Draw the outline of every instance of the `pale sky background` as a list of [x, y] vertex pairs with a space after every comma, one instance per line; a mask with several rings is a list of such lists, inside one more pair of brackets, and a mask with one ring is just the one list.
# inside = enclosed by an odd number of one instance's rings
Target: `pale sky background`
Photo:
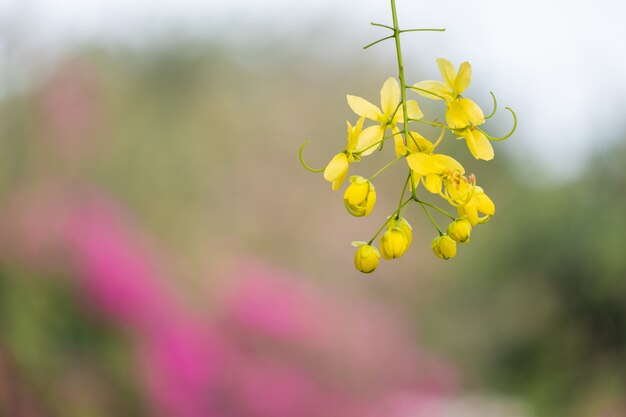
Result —
[[[626, 24], [622, 21], [626, 15], [626, 0], [535, 0], [517, 1], [495, 0], [397, 0], [401, 27], [447, 27], [446, 34], [414, 34], [406, 37], [404, 48], [408, 66], [412, 60], [411, 53], [419, 53], [422, 68], [432, 67], [431, 78], [439, 78], [434, 61], [438, 56], [447, 57], [456, 64], [467, 59], [474, 67], [473, 85], [467, 95], [489, 108], [488, 89], [495, 91], [501, 104], [515, 108], [520, 118], [520, 128], [507, 150], [522, 156], [530, 155], [555, 177], [564, 178], [580, 172], [588, 154], [605, 148], [603, 141], [610, 138], [626, 140], [626, 81]], [[46, 56], [89, 40], [121, 42], [137, 45], [169, 29], [192, 35], [245, 43], [270, 32], [275, 36], [298, 37], [327, 21], [335, 28], [346, 27], [336, 33], [342, 38], [325, 48], [327, 40], [302, 37], [304, 47], [318, 53], [345, 52], [343, 45], [353, 49], [354, 53], [369, 54], [376, 60], [382, 56], [380, 51], [359, 51], [359, 46], [385, 35], [383, 30], [369, 26], [370, 21], [390, 23], [389, 1], [383, 0], [299, 0], [232, 0], [228, 1], [204, 0], [0, 0], [0, 58], [11, 48], [17, 32], [29, 47]], [[6, 72], [8, 62], [5, 58], [0, 64], [0, 71]], [[499, 117], [508, 122], [508, 114], [502, 113]], [[389, 45], [376, 48], [393, 48]], [[519, 158], [521, 168], [524, 158]]]

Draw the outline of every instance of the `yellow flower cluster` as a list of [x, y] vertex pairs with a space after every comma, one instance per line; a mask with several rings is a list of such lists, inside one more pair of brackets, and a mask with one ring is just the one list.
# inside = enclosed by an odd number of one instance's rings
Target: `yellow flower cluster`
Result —
[[[368, 178], [357, 175], [352, 176], [343, 197], [345, 207], [350, 214], [359, 218], [372, 214], [376, 201], [376, 193], [373, 181], [377, 176], [401, 160], [405, 160], [408, 170], [397, 209], [389, 216], [370, 240], [353, 242], [357, 248], [354, 259], [355, 266], [360, 272], [371, 273], [377, 269], [381, 257], [386, 260], [399, 258], [407, 252], [413, 240], [413, 229], [404, 216], [408, 203], [416, 203], [422, 208], [438, 233], [431, 244], [434, 254], [441, 259], [456, 257], [457, 245], [469, 242], [472, 228], [487, 221], [495, 214], [495, 204], [477, 183], [474, 174], [467, 174], [463, 166], [455, 158], [436, 151], [448, 132], [458, 139], [464, 139], [470, 154], [476, 159], [488, 161], [495, 157], [491, 141], [503, 140], [511, 136], [517, 126], [517, 116], [508, 106], [514, 120], [514, 126], [509, 134], [501, 138], [494, 138], [481, 129], [486, 121], [496, 113], [497, 103], [493, 92], [494, 110], [487, 117], [476, 103], [463, 95], [471, 83], [472, 67], [468, 62], [462, 62], [457, 71], [452, 63], [440, 57], [437, 62], [443, 81], [427, 80], [410, 85], [405, 82], [399, 47], [399, 34], [403, 31], [383, 25], [374, 24], [396, 30], [393, 35], [375, 42], [367, 47], [394, 36], [398, 53], [399, 79], [388, 78], [380, 91], [380, 107], [359, 96], [347, 95], [348, 105], [359, 118], [354, 126], [347, 122], [347, 147], [332, 157], [325, 168], [317, 170], [308, 167], [302, 159], [302, 146], [300, 150], [300, 159], [305, 168], [315, 172], [324, 172], [324, 177], [331, 185], [333, 190], [338, 190], [348, 175], [351, 163], [360, 161], [377, 150], [382, 150], [385, 142], [393, 138], [395, 158]], [[427, 99], [445, 101], [445, 123], [434, 120], [426, 120], [417, 101], [406, 97], [410, 91]], [[417, 195], [423, 188], [427, 195], [436, 195], [456, 210], [455, 215]], [[413, 127], [418, 124], [433, 126], [442, 129], [439, 137], [433, 141], [426, 138]], [[441, 229], [433, 214], [447, 217], [449, 223], [446, 230]], [[379, 250], [373, 243], [379, 237]]]

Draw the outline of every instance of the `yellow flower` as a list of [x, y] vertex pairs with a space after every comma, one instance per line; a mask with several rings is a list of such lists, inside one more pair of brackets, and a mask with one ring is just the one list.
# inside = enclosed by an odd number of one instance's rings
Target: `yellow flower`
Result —
[[[398, 81], [394, 78], [390, 76], [385, 82], [380, 92], [380, 108], [366, 100], [358, 96], [348, 95], [347, 100], [350, 107], [356, 114], [379, 123], [379, 125], [366, 128], [362, 133], [359, 139], [358, 148], [363, 150], [362, 156], [366, 156], [375, 151], [378, 147], [376, 144], [381, 142], [387, 129], [391, 129], [395, 136], [394, 140], [396, 144], [396, 152], [398, 156], [404, 155], [399, 152], [398, 146], [403, 143], [397, 127], [397, 123], [403, 123], [403, 110], [401, 104], [401, 93]], [[419, 108], [418, 103], [414, 100], [408, 100], [406, 104], [408, 118], [415, 119], [419, 119], [424, 116]]]
[[398, 228], [405, 234], [407, 241], [409, 247], [412, 242], [412, 227], [404, 217], [395, 218], [394, 216], [389, 222], [387, 229]]
[[346, 190], [344, 194], [344, 204], [349, 213], [356, 217], [360, 217], [369, 215], [373, 209], [376, 201], [376, 195], [374, 186], [370, 181], [360, 176], [352, 176], [350, 179], [351, 185]]
[[354, 262], [356, 269], [364, 273], [370, 273], [374, 271], [377, 267], [379, 263], [380, 255], [379, 251], [375, 247], [368, 244], [361, 244], [358, 248], [355, 254]]
[[452, 223], [449, 224], [447, 231], [447, 235], [451, 237], [454, 240], [459, 243], [465, 243], [469, 242], [472, 226], [470, 222], [464, 217], [455, 219]]
[[417, 93], [425, 97], [436, 100], [445, 100], [447, 105], [446, 116], [446, 121], [449, 127], [456, 129], [460, 129], [470, 125], [479, 125], [485, 122], [484, 114], [479, 106], [471, 100], [460, 95], [467, 89], [471, 81], [472, 68], [469, 62], [464, 62], [460, 65], [458, 73], [450, 62], [440, 57], [437, 61], [444, 83], [433, 80], [422, 81], [413, 85]]
[[[471, 197], [467, 203], [458, 207], [458, 212], [460, 216], [465, 216], [473, 227], [474, 226], [479, 223], [483, 223], [489, 220], [495, 213], [495, 205], [492, 200], [488, 197], [480, 186], [475, 186]], [[479, 213], [486, 215], [479, 218]]]
[[[433, 193], [437, 194], [441, 193], [444, 178], [454, 174], [463, 175], [465, 171], [462, 165], [452, 157], [442, 154], [435, 154], [431, 153], [434, 149], [434, 145], [420, 135], [410, 131], [409, 140], [410, 153], [407, 157], [407, 162], [411, 170], [413, 176], [417, 177], [416, 184], [422, 179], [427, 190]], [[419, 146], [419, 150], [417, 153], [413, 147]]]
[[462, 129], [456, 129], [453, 131], [458, 138], [464, 138], [471, 153], [476, 159], [488, 161], [494, 158], [494, 151], [490, 142], [487, 138], [481, 131], [476, 129], [472, 125]]
[[450, 236], [446, 235], [441, 235], [434, 239], [432, 243], [432, 249], [436, 256], [442, 259], [446, 260], [455, 256], [456, 256], [456, 243]]
[[337, 190], [343, 182], [347, 176], [349, 168], [349, 163], [355, 162], [360, 160], [359, 151], [357, 147], [359, 138], [362, 132], [362, 127], [365, 119], [362, 116], [354, 127], [347, 120], [347, 131], [348, 135], [347, 142], [348, 142], [345, 150], [335, 155], [327, 165], [324, 171], [324, 178], [332, 184], [332, 189]]
[[409, 242], [405, 234], [400, 227], [394, 227], [387, 230], [382, 236], [380, 240], [381, 253], [384, 259], [388, 260], [398, 258], [403, 255], [409, 246]]

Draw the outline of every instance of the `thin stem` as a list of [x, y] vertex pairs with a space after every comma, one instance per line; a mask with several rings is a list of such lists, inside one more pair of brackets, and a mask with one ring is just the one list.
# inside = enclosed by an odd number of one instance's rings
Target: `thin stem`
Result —
[[441, 230], [434, 219], [431, 214], [421, 200], [417, 199], [419, 200], [416, 200], [424, 210], [429, 218], [431, 222], [437, 230], [441, 236], [443, 234]]
[[378, 23], [373, 22], [369, 23], [373, 26], [376, 26], [386, 28], [391, 30], [394, 31], [394, 28], [390, 26]]
[[389, 39], [394, 38], [393, 34], [384, 38], [382, 38], [367, 45], [363, 47], [363, 49], [367, 49], [379, 43]]
[[400, 157], [402, 158], [398, 158], [390, 162], [383, 167], [369, 178], [370, 181], [374, 179], [381, 173], [394, 164], [400, 160], [404, 158], [405, 157]]
[[413, 200], [412, 198], [409, 198], [401, 204], [395, 212], [389, 217], [387, 219], [372, 238], [368, 241], [368, 245], [371, 245], [376, 238], [393, 217], [394, 218], [401, 209]]
[[318, 169], [312, 168], [305, 163], [303, 159], [302, 154], [304, 147], [311, 141], [305, 140], [307, 141], [304, 141], [299, 150], [299, 159], [302, 166], [306, 169], [311, 172], [317, 173], [322, 172], [325, 170], [325, 166], [324, 168], [320, 168]]
[[358, 152], [353, 152], [353, 154], [357, 154], [359, 155], [371, 148], [379, 145], [399, 134], [403, 133], [403, 131], [398, 131], [400, 132], [392, 133], [392, 135], [385, 137], [379, 141], [374, 143], [371, 145], [361, 150], [357, 153]]
[[399, 207], [397, 211], [396, 212], [396, 219], [399, 215], [399, 210], [402, 204], [402, 202], [404, 198], [405, 192], [410, 179], [411, 179], [411, 174], [409, 171], [409, 175], [408, 175], [402, 190], [401, 196], [398, 205]]
[[[406, 85], [404, 76], [404, 72], [401, 48], [400, 39], [400, 32], [397, 15], [395, 0], [390, 0], [392, 12], [394, 36], [395, 40], [397, 59], [399, 78], [401, 91], [401, 95], [403, 114], [403, 125], [405, 131], [408, 124], [408, 117], [406, 99]], [[404, 144], [407, 145], [406, 132], [404, 135]]]
[[493, 100], [493, 110], [490, 115], [485, 116], [485, 119], [489, 119], [494, 116], [497, 110], [497, 101], [496, 97], [494, 93], [490, 91], [490, 94]]
[[456, 217], [452, 215], [445, 210], [433, 204], [429, 203], [425, 201], [420, 200], [417, 198], [414, 200], [419, 203], [430, 207], [437, 210], [442, 213], [448, 217], [453, 220], [457, 218]]
[[444, 28], [416, 28], [418, 29], [413, 29], [401, 30], [400, 33], [415, 32], [424, 32], [422, 31], [431, 32], [443, 32], [447, 30]]
[[512, 128], [510, 132], [504, 136], [500, 137], [494, 137], [490, 135], [483, 130], [477, 127], [474, 128], [479, 131], [485, 135], [489, 140], [496, 141], [502, 141], [508, 139], [516, 131], [517, 125], [517, 117], [515, 112], [509, 107], [505, 107], [505, 109], [509, 111], [512, 115], [514, 120], [514, 123]]

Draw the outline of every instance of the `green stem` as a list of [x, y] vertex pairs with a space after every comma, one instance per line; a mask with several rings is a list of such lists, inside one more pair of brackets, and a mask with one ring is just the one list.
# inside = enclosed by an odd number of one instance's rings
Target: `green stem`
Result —
[[404, 199], [405, 192], [410, 179], [411, 179], [411, 174], [409, 171], [409, 175], [408, 175], [402, 190], [401, 196], [398, 205], [398, 209], [396, 212], [396, 219], [399, 215], [400, 207], [401, 207], [403, 199]]
[[399, 213], [401, 209], [413, 200], [412, 198], [409, 198], [401, 204], [398, 208], [383, 224], [378, 230], [374, 236], [368, 241], [368, 245], [372, 245], [373, 242], [383, 229], [389, 222], [392, 218], [393, 218]]
[[369, 178], [370, 182], [371, 181], [374, 179], [381, 173], [394, 164], [398, 161], [404, 158], [405, 157], [400, 157], [390, 162], [383, 167]]
[[424, 210], [429, 218], [431, 222], [434, 226], [440, 235], [443, 235], [443, 233], [432, 216], [431, 214], [423, 203], [419, 200], [417, 200], [417, 201]]
[[445, 210], [433, 204], [420, 200], [417, 198], [414, 200], [420, 204], [425, 205], [437, 210], [442, 213], [448, 217], [453, 220], [457, 218], [456, 217], [452, 215]]
[[404, 75], [404, 71], [400, 40], [400, 32], [398, 21], [395, 0], [390, 0], [392, 12], [393, 26], [396, 49], [399, 78], [401, 91], [401, 95], [403, 114], [404, 140], [404, 144], [407, 145], [406, 132], [408, 124], [408, 117], [406, 99], [406, 85]]

